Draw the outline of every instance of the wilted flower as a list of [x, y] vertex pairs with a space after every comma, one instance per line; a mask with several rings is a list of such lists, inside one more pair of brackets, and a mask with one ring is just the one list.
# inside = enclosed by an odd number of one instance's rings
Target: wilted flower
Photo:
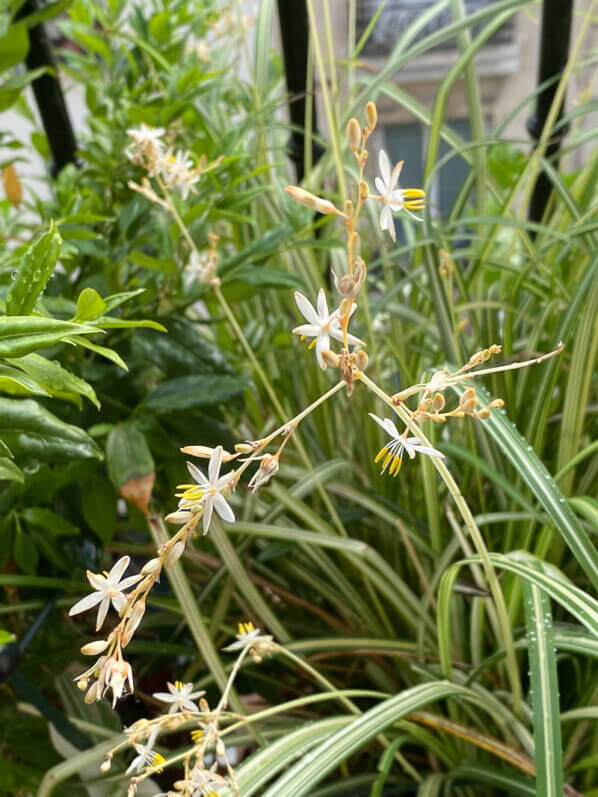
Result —
[[109, 573], [95, 574], [88, 570], [87, 577], [95, 591], [77, 602], [69, 611], [70, 616], [80, 613], [99, 604], [96, 627], [96, 631], [101, 629], [111, 602], [115, 610], [119, 613], [126, 603], [126, 597], [123, 591], [143, 578], [141, 574], [121, 579], [130, 562], [130, 556], [123, 556], [115, 564]]
[[406, 451], [410, 459], [414, 459], [417, 453], [433, 457], [445, 458], [441, 452], [431, 447], [426, 446], [416, 437], [406, 437], [406, 433], [401, 435], [393, 421], [389, 419], [381, 419], [369, 412], [370, 417], [377, 423], [390, 435], [391, 439], [378, 453], [375, 459], [376, 464], [384, 457], [382, 464], [382, 474], [390, 464], [390, 474], [396, 476], [401, 468], [403, 451]]
[[153, 697], [165, 703], [170, 703], [169, 714], [179, 711], [184, 711], [199, 712], [197, 705], [192, 701], [205, 694], [205, 691], [193, 691], [193, 683], [190, 682], [185, 684], [176, 680], [174, 684], [168, 682], [167, 687], [169, 691], [166, 693], [162, 692], [154, 693]]
[[279, 469], [279, 464], [278, 455], [264, 454], [261, 458], [260, 466], [254, 474], [248, 484], [248, 487], [254, 492], [269, 481], [272, 476], [276, 474]]

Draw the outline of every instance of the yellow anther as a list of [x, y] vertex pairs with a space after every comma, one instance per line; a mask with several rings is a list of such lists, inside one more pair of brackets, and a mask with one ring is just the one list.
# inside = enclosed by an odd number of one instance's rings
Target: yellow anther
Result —
[[378, 453], [376, 456], [375, 461], [375, 463], [378, 463], [379, 461], [386, 452], [387, 454], [387, 448], [385, 447], [383, 447]]
[[163, 766], [165, 763], [165, 759], [162, 755], [158, 753], [154, 753], [152, 759], [152, 764], [157, 770], [160, 774], [163, 770]]
[[177, 680], [176, 682], [175, 680], [175, 688], [180, 691], [183, 689], [183, 684], [181, 681]]
[[191, 735], [191, 739], [194, 743], [198, 743], [202, 738], [204, 734], [203, 730], [199, 729], [191, 732], [190, 737]]
[[389, 471], [392, 476], [396, 477], [400, 470], [402, 465], [402, 461], [401, 457], [395, 455], [394, 457]]
[[383, 469], [385, 469], [392, 458], [392, 453], [388, 452], [383, 461]]

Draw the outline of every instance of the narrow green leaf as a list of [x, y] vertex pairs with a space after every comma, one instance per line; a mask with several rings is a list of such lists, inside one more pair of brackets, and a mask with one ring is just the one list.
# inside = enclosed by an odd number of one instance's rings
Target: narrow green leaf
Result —
[[53, 345], [74, 335], [96, 334], [99, 330], [90, 326], [39, 316], [1, 316], [0, 321], [0, 357], [20, 357], [37, 349]]
[[[534, 494], [549, 516], [595, 589], [598, 589], [598, 552], [556, 483], [533, 449], [520, 434], [503, 410], [492, 410], [489, 418], [484, 422], [484, 426]], [[483, 406], [488, 404], [490, 399], [485, 390], [476, 385], [477, 394]], [[461, 393], [465, 388], [458, 388], [456, 392]]]
[[564, 787], [558, 680], [551, 610], [548, 596], [538, 587], [525, 581], [523, 587], [528, 644], [528, 654], [530, 669], [534, 730], [536, 772], [536, 791], [544, 797], [562, 797]]

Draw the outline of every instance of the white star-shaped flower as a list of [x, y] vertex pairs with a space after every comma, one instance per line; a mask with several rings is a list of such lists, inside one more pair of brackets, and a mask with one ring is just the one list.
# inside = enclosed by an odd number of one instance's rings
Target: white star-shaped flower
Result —
[[[293, 334], [298, 334], [304, 337], [310, 337], [315, 339], [309, 346], [315, 345], [317, 362], [324, 371], [327, 367], [321, 353], [330, 348], [330, 338], [344, 342], [338, 309], [329, 314], [324, 288], [319, 290], [317, 301], [317, 311], [305, 296], [299, 292], [295, 292], [295, 298], [298, 308], [308, 323], [298, 326], [292, 330]], [[348, 334], [347, 339], [351, 345], [364, 345], [363, 341], [352, 335]], [[351, 308], [351, 316], [357, 308], [355, 302]]]
[[410, 209], [423, 209], [423, 199], [425, 192], [420, 189], [401, 189], [397, 188], [399, 178], [404, 162], [400, 161], [391, 169], [390, 162], [384, 150], [380, 150], [378, 162], [381, 176], [375, 178], [375, 184], [384, 206], [380, 215], [380, 227], [382, 231], [387, 230], [393, 241], [396, 241], [396, 235], [392, 213], [404, 210], [414, 219], [421, 221], [421, 219], [410, 212]]
[[161, 765], [165, 763], [165, 759], [161, 754], [157, 753], [152, 749], [157, 735], [157, 728], [154, 728], [148, 739], [144, 745], [136, 743], [133, 745], [137, 753], [137, 755], [126, 770], [126, 774], [133, 772], [138, 772], [147, 767], [157, 767], [158, 772], [162, 772]]
[[95, 591], [78, 601], [69, 611], [70, 616], [83, 612], [99, 604], [96, 628], [98, 632], [102, 626], [111, 602], [117, 613], [121, 610], [126, 602], [124, 590], [141, 580], [144, 577], [140, 574], [121, 579], [130, 562], [130, 556], [122, 556], [114, 565], [109, 573], [95, 574], [88, 570], [87, 577]]
[[425, 445], [416, 437], [406, 437], [406, 434], [401, 435], [392, 419], [381, 419], [369, 412], [370, 417], [384, 429], [391, 439], [378, 453], [375, 459], [376, 464], [384, 456], [381, 473], [385, 472], [386, 468], [390, 465], [389, 473], [395, 477], [401, 468], [403, 452], [406, 451], [410, 459], [414, 459], [417, 453], [438, 458], [445, 458], [441, 451]]
[[168, 682], [167, 687], [169, 691], [166, 693], [162, 692], [154, 693], [153, 697], [165, 703], [170, 703], [169, 714], [179, 711], [184, 711], [199, 712], [197, 705], [192, 701], [204, 695], [206, 691], [193, 691], [193, 683], [189, 682], [184, 684], [176, 680], [174, 684]]
[[193, 511], [203, 508], [203, 529], [204, 535], [208, 531], [214, 509], [221, 518], [229, 522], [235, 522], [235, 516], [232, 509], [222, 494], [222, 490], [231, 483], [231, 473], [220, 476], [220, 471], [223, 455], [223, 446], [216, 446], [210, 458], [208, 468], [208, 477], [196, 466], [192, 463], [187, 462], [187, 467], [198, 486], [194, 485], [178, 485], [184, 492], [180, 494], [179, 509]]

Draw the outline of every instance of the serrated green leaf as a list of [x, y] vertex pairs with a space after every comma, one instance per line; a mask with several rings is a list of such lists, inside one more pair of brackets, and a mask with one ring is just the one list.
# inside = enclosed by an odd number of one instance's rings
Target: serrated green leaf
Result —
[[32, 399], [12, 399], [0, 398], [0, 436], [14, 452], [16, 456], [34, 460], [64, 461], [73, 458], [102, 458], [101, 450], [84, 430], [70, 424], [65, 423]]
[[0, 391], [14, 395], [39, 395], [48, 396], [49, 394], [38, 382], [28, 376], [18, 369], [0, 363]]
[[62, 239], [52, 220], [49, 230], [30, 246], [23, 256], [12, 283], [9, 288], [6, 299], [6, 309], [8, 316], [25, 315], [31, 312], [53, 271], [60, 253]]
[[80, 407], [81, 403], [80, 396], [84, 396], [99, 409], [100, 405], [94, 390], [86, 381], [72, 374], [64, 368], [56, 361], [51, 361], [40, 355], [32, 353], [20, 358], [13, 359], [12, 363], [34, 379], [36, 383], [43, 387], [48, 394], [54, 397], [72, 401]]
[[239, 395], [252, 387], [252, 381], [248, 377], [214, 374], [191, 375], [173, 379], [163, 383], [153, 390], [145, 399], [146, 405], [158, 409], [182, 410], [202, 406], [208, 406], [222, 402]]
[[79, 295], [77, 301], [77, 308], [75, 316], [73, 320], [77, 322], [83, 322], [95, 320], [106, 310], [106, 303], [97, 291], [89, 287], [84, 289]]

